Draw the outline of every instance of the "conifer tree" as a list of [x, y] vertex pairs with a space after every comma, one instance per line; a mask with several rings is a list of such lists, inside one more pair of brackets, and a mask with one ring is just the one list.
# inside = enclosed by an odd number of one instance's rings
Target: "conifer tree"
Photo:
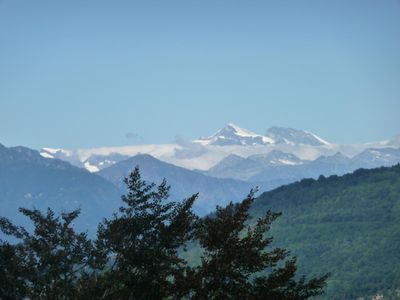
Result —
[[19, 258], [16, 254], [16, 250], [14, 246], [4, 241], [0, 241], [0, 299], [4, 300], [13, 299], [22, 299], [26, 293], [26, 287], [24, 282], [21, 277], [22, 277], [21, 262]]
[[107, 299], [163, 299], [167, 297], [181, 298], [187, 293], [190, 283], [191, 270], [183, 259], [179, 257], [178, 252], [192, 237], [196, 219], [190, 208], [197, 197], [197, 193], [181, 203], [168, 202], [170, 188], [164, 180], [158, 187], [153, 183], [146, 183], [141, 177], [138, 166], [125, 180], [128, 190], [128, 194], [121, 197], [124, 204], [120, 209], [119, 214], [115, 214], [112, 219], [106, 220], [99, 226], [98, 241], [98, 248], [103, 251], [104, 257], [109, 257], [111, 266], [105, 275], [106, 286], [102, 298]]
[[[269, 211], [251, 227], [249, 209], [254, 200], [253, 190], [243, 202], [236, 204], [231, 203], [224, 208], [218, 206], [215, 214], [199, 219], [191, 211], [197, 193], [180, 203], [169, 201], [169, 187], [165, 180], [159, 185], [143, 181], [137, 167], [125, 180], [129, 192], [122, 197], [123, 205], [111, 219], [106, 219], [99, 225], [97, 241], [93, 244], [84, 233], [75, 233], [72, 224], [79, 214], [79, 210], [61, 214], [61, 218], [55, 216], [51, 208], [44, 214], [37, 210], [19, 209], [22, 213], [33, 221], [35, 227], [33, 234], [4, 218], [0, 218], [0, 231], [21, 241], [13, 245], [0, 241], [0, 299], [15, 299], [27, 297], [34, 299], [240, 299], [303, 300], [322, 293], [327, 279], [327, 275], [307, 280], [303, 277], [296, 278], [296, 259], [290, 256], [288, 250], [277, 248], [269, 250], [273, 239], [268, 234], [271, 224], [280, 214]], [[202, 254], [201, 265], [192, 268], [179, 254], [189, 242], [198, 240]]]
[[251, 191], [247, 198], [243, 202], [236, 204], [230, 204], [224, 208], [217, 207], [216, 214], [203, 219], [197, 232], [200, 245], [204, 250], [201, 264], [197, 270], [197, 285], [192, 294], [192, 299], [243, 299], [302, 300], [321, 293], [327, 279], [327, 275], [307, 281], [303, 277], [296, 281], [295, 277], [296, 267], [296, 258], [289, 258], [289, 253], [284, 249], [276, 248], [267, 252], [267, 248], [272, 242], [272, 237], [266, 236], [272, 223], [280, 214], [268, 211], [263, 217], [258, 219], [254, 226], [247, 225], [249, 218], [249, 209], [254, 199], [254, 191]]
[[20, 211], [34, 223], [34, 230], [33, 235], [22, 227], [18, 227], [5, 218], [0, 218], [0, 230], [4, 233], [20, 240], [16, 245], [2, 243], [0, 252], [1, 276], [11, 283], [9, 289], [14, 289], [15, 299], [25, 297], [33, 299], [79, 299], [84, 285], [81, 279], [90, 277], [89, 273], [83, 276], [90, 268], [92, 274], [95, 269], [94, 264], [95, 251], [91, 242], [87, 238], [86, 233], [76, 233], [72, 226], [72, 222], [79, 214], [79, 210], [61, 214], [61, 218], [55, 217], [54, 212], [49, 208], [45, 215], [35, 209], [20, 208]]

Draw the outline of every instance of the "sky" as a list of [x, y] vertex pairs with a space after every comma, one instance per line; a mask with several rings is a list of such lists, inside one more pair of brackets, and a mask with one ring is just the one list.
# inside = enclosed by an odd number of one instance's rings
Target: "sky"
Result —
[[82, 148], [173, 142], [177, 135], [186, 139], [210, 135], [229, 122], [262, 134], [272, 125], [308, 130], [333, 143], [358, 143], [388, 139], [400, 133], [400, 0], [270, 1], [197, 0], [171, 1], [34, 0], [0, 0], [0, 143], [9, 146], [22, 145], [37, 149], [43, 147]]

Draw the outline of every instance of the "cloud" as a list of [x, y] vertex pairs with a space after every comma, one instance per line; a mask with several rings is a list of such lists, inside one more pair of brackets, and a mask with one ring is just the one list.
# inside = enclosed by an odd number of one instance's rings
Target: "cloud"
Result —
[[175, 151], [175, 157], [179, 159], [188, 159], [198, 157], [204, 154], [208, 151], [205, 147], [200, 144], [191, 142], [186, 140], [179, 135], [175, 135], [175, 143], [182, 147], [182, 149], [179, 149]]

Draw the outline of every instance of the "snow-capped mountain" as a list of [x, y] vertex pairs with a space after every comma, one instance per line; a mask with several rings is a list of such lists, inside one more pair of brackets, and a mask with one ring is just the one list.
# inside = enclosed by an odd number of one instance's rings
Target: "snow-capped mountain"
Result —
[[[265, 135], [260, 134], [241, 128], [233, 123], [229, 123], [213, 135], [192, 141], [178, 139], [172, 144], [159, 144], [113, 147], [105, 147], [89, 149], [79, 149], [73, 150], [44, 148], [40, 150], [41, 155], [47, 158], [58, 158], [79, 167], [85, 168], [91, 172], [97, 172], [129, 157], [139, 154], [149, 154], [158, 159], [188, 169], [206, 171], [231, 155], [237, 155], [236, 159], [241, 158], [245, 159], [251, 157], [267, 161], [271, 164], [280, 165], [295, 165], [304, 161], [314, 160], [321, 156], [331, 156], [338, 152], [350, 158], [369, 148], [374, 148], [378, 149], [390, 147], [398, 147], [398, 139], [389, 140], [364, 144], [356, 144], [344, 145], [329, 143], [316, 135], [307, 131], [280, 127], [272, 127], [266, 131]], [[271, 157], [274, 153], [279, 155], [274, 161]], [[286, 157], [281, 157], [284, 152]]]
[[314, 146], [329, 145], [329, 143], [316, 135], [306, 131], [289, 128], [279, 127], [274, 126], [268, 129], [264, 136], [242, 128], [232, 123], [228, 123], [227, 125], [218, 131], [212, 136], [200, 138], [194, 142], [200, 143], [203, 145], [214, 145], [218, 146], [237, 145], [249, 146], [275, 144], [288, 144], [292, 145], [297, 144], [309, 145]]
[[268, 129], [265, 135], [279, 145], [279, 143], [290, 144], [298, 144], [309, 145], [314, 146], [329, 145], [329, 143], [316, 135], [307, 131], [299, 130], [291, 128], [277, 127], [275, 126]]
[[204, 137], [197, 139], [199, 140], [193, 141], [205, 145], [214, 145], [218, 146], [237, 145], [251, 146], [254, 145], [263, 145], [270, 144], [274, 143], [274, 140], [268, 137], [257, 134], [248, 130], [242, 128], [232, 123], [228, 123], [226, 126], [218, 131], [213, 135], [209, 137]]

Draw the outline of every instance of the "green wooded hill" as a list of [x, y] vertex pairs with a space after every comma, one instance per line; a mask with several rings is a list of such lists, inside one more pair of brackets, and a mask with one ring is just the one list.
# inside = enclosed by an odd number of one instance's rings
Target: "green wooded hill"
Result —
[[331, 272], [331, 277], [323, 299], [371, 299], [374, 294], [381, 293], [388, 299], [400, 299], [400, 164], [392, 167], [379, 168], [370, 170], [359, 169], [353, 173], [342, 176], [321, 177], [317, 180], [307, 179], [264, 193], [253, 203], [252, 212], [253, 216], [258, 216], [270, 209], [284, 214], [273, 224], [271, 233], [275, 240], [274, 245], [283, 247], [291, 251], [298, 259], [299, 273], [309, 276]]

